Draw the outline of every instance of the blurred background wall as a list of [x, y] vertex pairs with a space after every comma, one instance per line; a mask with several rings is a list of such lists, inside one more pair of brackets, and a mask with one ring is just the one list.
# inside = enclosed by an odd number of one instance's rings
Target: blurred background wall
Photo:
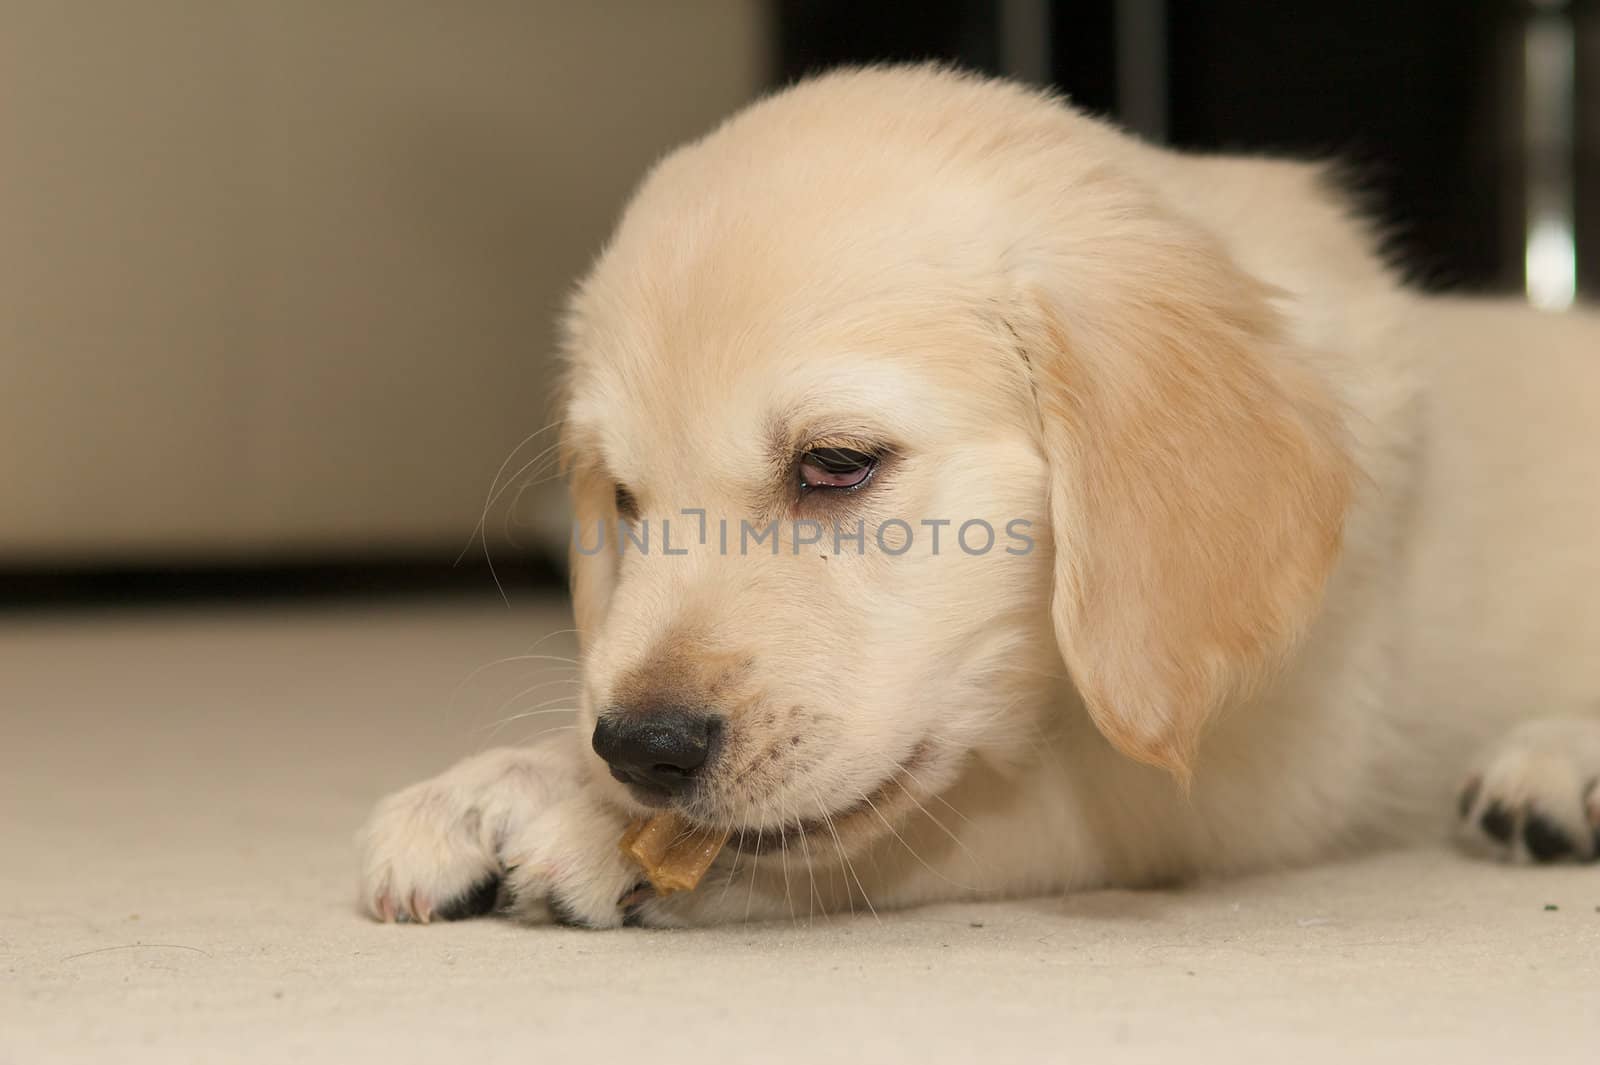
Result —
[[[747, 100], [767, 82], [767, 12], [758, 2], [610, 3], [393, 0], [0, 0], [0, 516], [0, 562], [54, 566], [246, 561], [281, 557], [450, 556], [467, 541], [494, 471], [519, 440], [550, 421], [552, 319], [568, 286], [595, 253], [619, 205], [651, 160]], [[524, 494], [517, 514], [497, 513], [488, 535], [559, 513], [559, 491]]]
[[475, 530], [491, 479], [509, 454], [508, 481], [483, 530], [500, 563], [555, 580], [566, 527], [559, 491], [536, 458], [553, 433], [518, 444], [551, 421], [553, 319], [567, 287], [596, 252], [627, 193], [653, 159], [770, 87], [839, 63], [936, 58], [1054, 86], [1152, 138], [1186, 147], [1295, 152], [1339, 161], [1419, 284], [1525, 293], [1559, 306], [1600, 279], [1600, 9], [1594, 0], [1405, 1], [921, 0], [917, 4], [803, 0], [139, 0], [0, 0], [0, 601], [26, 587], [45, 597], [117, 574], [143, 574], [142, 591], [159, 595], [201, 575], [263, 568], [277, 586], [383, 567], [392, 583], [447, 567]]

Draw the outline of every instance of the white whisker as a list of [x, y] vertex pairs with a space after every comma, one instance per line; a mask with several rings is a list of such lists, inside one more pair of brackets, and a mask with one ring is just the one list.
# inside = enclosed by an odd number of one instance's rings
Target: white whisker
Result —
[[744, 844], [745, 832], [744, 828], [740, 826], [736, 852], [723, 886], [718, 902], [719, 907], [725, 899], [728, 891], [735, 876], [742, 853]]
[[[971, 824], [970, 819], [961, 811], [952, 805], [936, 792], [930, 789], [913, 773], [901, 764], [899, 771], [908, 777], [930, 798], [939, 802], [965, 823]], [[904, 785], [900, 785], [904, 791]]]
[[[809, 849], [808, 833], [802, 829], [797, 833], [801, 846], [806, 870], [808, 874], [809, 891], [808, 902], [808, 928], [814, 921], [816, 905], [820, 898], [816, 882], [814, 862]], [[831, 915], [824, 903], [823, 910], [826, 919], [831, 922]]]
[[[976, 856], [958, 836], [929, 811], [905, 785], [897, 780], [896, 784], [921, 813], [947, 836], [967, 857], [972, 864], [976, 867], [978, 863]], [[961, 816], [949, 803], [944, 804]], [[930, 796], [939, 799], [937, 795]]]
[[[496, 709], [496, 714], [502, 714], [523, 698], [543, 689], [562, 684], [579, 685], [581, 681], [576, 677], [558, 677], [540, 682], [523, 689], [504, 700]], [[570, 693], [557, 697], [561, 700], [572, 699], [575, 693]], [[549, 705], [549, 700], [540, 705]]]
[[514, 746], [528, 746], [541, 737], [564, 731], [576, 731], [579, 727], [575, 724], [550, 727], [521, 738], [514, 742]]
[[[512, 715], [490, 726], [484, 726], [479, 730], [487, 729], [487, 738], [492, 738], [509, 725], [519, 720], [554, 714], [566, 714], [571, 715], [577, 712], [576, 707], [566, 706], [547, 709], [537, 709]], [[579, 727], [574, 723], [573, 728]]]
[[785, 893], [785, 898], [792, 925], [796, 924], [797, 920], [793, 902], [790, 883], [787, 850], [786, 825], [788, 816], [786, 807], [780, 802], [779, 810], [780, 816], [779, 827], [781, 864]]
[[861, 798], [883, 823], [888, 830], [912, 856], [919, 863], [929, 872], [942, 881], [965, 891], [973, 891], [972, 887], [953, 880], [936, 869], [929, 863], [907, 842], [890, 821], [863, 791]]
[[[558, 427], [562, 423], [559, 419], [526, 436], [510, 451], [497, 470], [490, 486], [479, 518], [454, 564], [459, 566], [476, 539], [481, 542], [485, 559], [503, 602], [509, 607], [509, 600], [494, 568], [486, 534], [488, 515], [498, 497], [505, 490], [500, 487], [501, 479], [508, 467], [525, 446], [545, 432]], [[559, 441], [523, 465], [507, 482], [508, 485], [534, 462], [538, 461], [559, 445]]]
[[[832, 817], [826, 810], [819, 795], [813, 790], [814, 798], [820, 808], [824, 809], [823, 818], [834, 840], [836, 848], [850, 878], [854, 879], [856, 887], [862, 894], [864, 903], [875, 920], [880, 920], [872, 903], [845, 849], [834, 825]], [[849, 881], [847, 878], [846, 885], [852, 915], [854, 915], [853, 896], [849, 889]]]
[[[752, 859], [749, 885], [747, 891], [747, 900], [743, 919], [743, 923], [748, 924], [751, 910], [756, 882], [756, 878], [759, 862]], [[765, 822], [765, 804], [762, 805], [761, 820]]]

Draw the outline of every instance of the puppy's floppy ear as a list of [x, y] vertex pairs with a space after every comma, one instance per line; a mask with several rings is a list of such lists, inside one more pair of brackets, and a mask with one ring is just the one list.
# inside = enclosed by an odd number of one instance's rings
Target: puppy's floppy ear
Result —
[[1033, 377], [1050, 477], [1050, 511], [1056, 552], [1052, 612], [1058, 646], [1097, 726], [1121, 752], [1167, 769], [1187, 784], [1202, 728], [1219, 705], [1262, 680], [1311, 622], [1340, 547], [1343, 519], [1354, 477], [1337, 413], [1324, 387], [1288, 348], [1267, 287], [1242, 272], [1212, 240], [1184, 222], [1147, 213], [1096, 228], [1104, 235], [1043, 254], [1023, 279], [1023, 310], [1013, 324]]

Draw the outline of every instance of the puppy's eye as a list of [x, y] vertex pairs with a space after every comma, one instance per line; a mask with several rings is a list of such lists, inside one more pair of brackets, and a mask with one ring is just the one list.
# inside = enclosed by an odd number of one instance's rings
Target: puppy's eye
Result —
[[802, 454], [799, 466], [799, 477], [802, 490], [821, 489], [849, 489], [859, 487], [867, 481], [878, 464], [877, 457], [866, 452], [846, 448], [824, 447], [810, 450]]
[[636, 499], [628, 489], [619, 484], [615, 488], [614, 502], [617, 512], [623, 519], [634, 520], [638, 518], [638, 505]]

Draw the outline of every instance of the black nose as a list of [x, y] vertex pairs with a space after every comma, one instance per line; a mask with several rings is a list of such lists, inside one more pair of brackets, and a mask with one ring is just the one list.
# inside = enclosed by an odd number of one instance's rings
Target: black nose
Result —
[[612, 774], [617, 780], [670, 796], [680, 794], [688, 787], [695, 774], [708, 762], [721, 727], [721, 718], [676, 708], [640, 712], [611, 709], [599, 716], [592, 739], [593, 748], [609, 765]]

